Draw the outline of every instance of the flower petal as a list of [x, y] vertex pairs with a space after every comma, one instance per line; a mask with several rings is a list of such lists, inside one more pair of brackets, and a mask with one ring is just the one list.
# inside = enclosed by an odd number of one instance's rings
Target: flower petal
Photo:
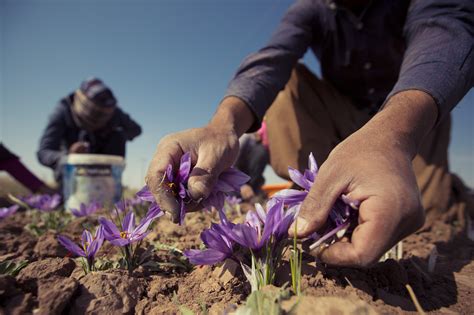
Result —
[[216, 224], [213, 224], [210, 229], [208, 229], [204, 230], [201, 234], [201, 238], [203, 242], [206, 246], [207, 248], [212, 249], [218, 250], [218, 251], [230, 254], [232, 253], [232, 249], [231, 245], [229, 248], [229, 242], [225, 239], [225, 235], [221, 234], [222, 230], [216, 229]]
[[85, 257], [85, 254], [83, 250], [76, 244], [68, 238], [64, 236], [60, 235], [59, 234], [58, 239], [59, 243], [62, 245], [69, 251], [76, 256]]
[[228, 236], [233, 240], [242, 246], [256, 250], [260, 248], [263, 244], [263, 242], [259, 242], [259, 237], [258, 233], [256, 229], [246, 224], [235, 224], [233, 227], [228, 229]]
[[168, 181], [170, 182], [174, 182], [173, 168], [171, 164], [168, 164], [166, 171], [166, 176]]
[[249, 181], [250, 177], [244, 173], [235, 168], [231, 167], [220, 174], [214, 190], [225, 192], [239, 191], [241, 186]]
[[307, 191], [309, 191], [311, 187], [311, 183], [305, 178], [303, 174], [302, 174], [297, 170], [291, 167], [288, 167], [288, 171], [289, 175], [293, 182], [297, 184], [299, 186]]
[[314, 178], [315, 178], [318, 172], [318, 166], [314, 156], [312, 152], [311, 152], [309, 156], [308, 161], [309, 171], [313, 174], [313, 178], [312, 182], [314, 182]]
[[261, 204], [257, 203], [255, 205], [256, 212], [261, 222], [265, 222], [266, 218], [266, 213]]
[[274, 195], [272, 199], [282, 201], [286, 206], [291, 207], [295, 205], [303, 202], [303, 201], [306, 197], [308, 193], [307, 191], [303, 191], [292, 189], [286, 189], [280, 191]]
[[82, 246], [83, 248], [87, 248], [92, 243], [93, 239], [92, 235], [88, 230], [84, 230], [82, 234], [82, 239], [81, 237], [82, 242]]
[[191, 156], [190, 152], [186, 152], [185, 154], [181, 156], [180, 163], [180, 164], [177, 181], [181, 183], [187, 182], [190, 173], [191, 167]]
[[134, 211], [129, 211], [124, 218], [122, 224], [122, 230], [125, 232], [131, 233], [134, 231], [135, 227], [135, 214], [132, 212]]
[[107, 240], [118, 237], [120, 238], [120, 232], [116, 225], [112, 222], [111, 221], [104, 218], [105, 217], [100, 217], [102, 218], [99, 218], [99, 223], [103, 226], [104, 230], [104, 236]]
[[149, 202], [154, 202], [155, 200], [152, 193], [151, 192], [147, 186], [145, 185], [141, 190], [136, 193], [136, 196], [142, 200]]
[[222, 261], [229, 257], [228, 255], [219, 251], [212, 249], [207, 249], [202, 251], [194, 249], [184, 250], [184, 254], [189, 260], [191, 264], [198, 265], [212, 265]]

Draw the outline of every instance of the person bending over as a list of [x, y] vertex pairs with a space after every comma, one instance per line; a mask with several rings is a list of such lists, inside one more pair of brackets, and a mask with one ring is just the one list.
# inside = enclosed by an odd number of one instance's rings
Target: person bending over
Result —
[[63, 159], [70, 153], [89, 153], [125, 156], [126, 150], [126, 141], [130, 141], [141, 134], [141, 127], [127, 114], [118, 107], [116, 99], [111, 90], [100, 79], [92, 78], [84, 81], [78, 89], [61, 100], [50, 117], [42, 136], [37, 154], [40, 163], [53, 169], [57, 180], [61, 182], [61, 171]]
[[[147, 184], [161, 207], [172, 213], [178, 213], [179, 209], [173, 199], [160, 184], [168, 163], [176, 163], [184, 152], [190, 151], [196, 171], [189, 178], [189, 193], [197, 200], [209, 194], [220, 172], [233, 164], [239, 150], [238, 139], [243, 133], [256, 131], [265, 112], [267, 118], [271, 165], [279, 176], [288, 177], [287, 165], [304, 170], [309, 152], [314, 153], [320, 167], [318, 176], [301, 208], [297, 221], [298, 237], [305, 237], [322, 227], [335, 200], [343, 193], [360, 202], [359, 224], [348, 241], [334, 243], [318, 254], [321, 261], [334, 265], [366, 267], [378, 261], [380, 256], [403, 238], [419, 229], [425, 223], [425, 208], [428, 219], [469, 201], [458, 198], [463, 187], [448, 170], [448, 146], [450, 134], [450, 112], [473, 85], [474, 77], [474, 2], [470, 0], [406, 0], [352, 1], [300, 0], [289, 8], [267, 45], [244, 60], [230, 84], [227, 92], [211, 121], [203, 127], [168, 135], [160, 141], [147, 175]], [[298, 61], [310, 48], [321, 63], [322, 78], [317, 77]]]

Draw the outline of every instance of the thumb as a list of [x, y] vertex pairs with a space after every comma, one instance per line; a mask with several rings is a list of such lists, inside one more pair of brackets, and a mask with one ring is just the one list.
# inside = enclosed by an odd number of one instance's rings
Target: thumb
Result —
[[191, 196], [194, 200], [198, 200], [207, 198], [209, 196], [217, 182], [218, 177], [222, 171], [221, 160], [215, 154], [207, 152], [202, 152], [200, 150], [196, 164], [193, 169], [190, 175], [188, 182], [188, 190]]
[[297, 218], [289, 230], [289, 235], [294, 235], [295, 224], [297, 237], [301, 238], [306, 237], [318, 230], [325, 224], [330, 211], [338, 197], [344, 192], [346, 185], [336, 179], [336, 176], [331, 175], [329, 172], [324, 172], [324, 168], [321, 168], [315, 181], [308, 194], [304, 200]]

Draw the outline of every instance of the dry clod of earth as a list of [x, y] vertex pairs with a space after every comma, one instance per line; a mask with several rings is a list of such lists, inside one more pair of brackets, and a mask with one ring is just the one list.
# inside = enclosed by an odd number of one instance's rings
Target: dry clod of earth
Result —
[[372, 315], [376, 315], [377, 313], [370, 305], [360, 299], [356, 296], [351, 296], [343, 298], [331, 296], [316, 297], [310, 296], [303, 296], [300, 298], [293, 296], [288, 300], [282, 302], [282, 308], [287, 312], [291, 311], [291, 315], [302, 315], [315, 314], [315, 310], [317, 310], [317, 314], [324, 315], [352, 315], [357, 314]]
[[133, 314], [136, 305], [145, 292], [145, 284], [143, 279], [135, 278], [128, 275], [128, 272], [120, 270], [116, 270], [109, 272], [100, 272], [90, 273], [79, 280], [78, 295], [71, 307], [70, 314]]
[[34, 251], [37, 257], [45, 258], [46, 257], [63, 257], [67, 255], [68, 251], [57, 241], [57, 237], [55, 233], [49, 232], [39, 237], [36, 246], [34, 247]]
[[36, 261], [31, 263], [19, 272], [17, 279], [20, 284], [22, 288], [29, 292], [35, 292], [38, 286], [38, 282], [42, 280], [51, 278], [55, 276], [64, 277], [69, 277], [76, 266], [75, 261], [69, 258], [46, 258], [42, 260]]
[[69, 303], [78, 286], [78, 282], [74, 279], [55, 276], [51, 278], [40, 281], [38, 288], [38, 294], [39, 310], [34, 314], [45, 315], [56, 315], [62, 314], [63, 311]]

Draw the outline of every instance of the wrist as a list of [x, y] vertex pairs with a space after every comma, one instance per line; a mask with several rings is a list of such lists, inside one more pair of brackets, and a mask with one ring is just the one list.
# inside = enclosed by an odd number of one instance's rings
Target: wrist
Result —
[[367, 123], [367, 127], [372, 129], [373, 133], [379, 135], [388, 142], [387, 144], [398, 148], [412, 158], [417, 154], [418, 149], [424, 138], [434, 127], [437, 119], [438, 111], [435, 101], [430, 95], [424, 92], [416, 90], [402, 91], [390, 98], [383, 109]]
[[222, 132], [227, 132], [239, 137], [249, 129], [255, 120], [255, 117], [253, 113], [244, 101], [237, 97], [230, 96], [222, 100], [215, 114], [209, 123], [208, 126], [212, 128], [216, 128]]

